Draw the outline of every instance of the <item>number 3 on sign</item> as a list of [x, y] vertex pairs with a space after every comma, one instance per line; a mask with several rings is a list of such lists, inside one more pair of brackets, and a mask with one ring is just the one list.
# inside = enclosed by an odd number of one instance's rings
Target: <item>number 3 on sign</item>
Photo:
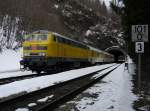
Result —
[[135, 46], [136, 48], [135, 49], [136, 53], [144, 53], [144, 42], [136, 42]]

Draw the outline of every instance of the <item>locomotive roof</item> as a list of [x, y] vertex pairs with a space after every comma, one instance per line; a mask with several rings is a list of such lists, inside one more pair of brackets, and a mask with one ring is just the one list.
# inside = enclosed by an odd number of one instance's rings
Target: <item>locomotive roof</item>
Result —
[[73, 41], [79, 43], [83, 45], [87, 45], [83, 43], [70, 38], [62, 35], [55, 32], [50, 31], [46, 30], [40, 30], [32, 32], [32, 34], [40, 33], [44, 34], [48, 34], [51, 33], [65, 39]]
[[111, 54], [101, 50], [93, 47], [89, 45], [87, 46], [92, 50], [97, 52], [102, 53], [109, 55], [111, 55]]
[[82, 42], [77, 41], [68, 37], [62, 35], [54, 32], [51, 32], [55, 35], [57, 35], [62, 38], [73, 41], [77, 43], [79, 43], [86, 46], [86, 44]]
[[77, 41], [68, 37], [62, 35], [55, 32], [50, 31], [46, 30], [37, 30], [39, 31], [34, 31], [33, 34], [40, 33], [45, 34], [49, 34], [50, 33], [65, 39], [76, 42], [77, 43], [81, 44], [85, 46], [94, 51], [102, 53], [109, 55], [112, 55], [108, 53], [99, 49], [93, 47], [82, 42]]
[[45, 34], [52, 33], [50, 31], [46, 30], [38, 30], [31, 33], [33, 34], [40, 33]]

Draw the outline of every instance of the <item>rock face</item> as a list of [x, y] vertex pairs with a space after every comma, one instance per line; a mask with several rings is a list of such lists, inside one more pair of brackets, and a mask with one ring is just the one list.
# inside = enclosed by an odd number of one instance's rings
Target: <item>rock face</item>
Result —
[[[19, 47], [23, 39], [21, 38], [23, 34], [37, 30], [48, 30], [56, 32], [86, 43], [102, 49], [108, 48], [106, 47], [114, 45], [119, 45], [123, 46], [124, 44], [124, 40], [123, 42], [122, 36], [118, 36], [121, 32], [120, 25], [120, 21], [118, 17], [110, 11], [107, 11], [107, 10], [104, 3], [100, 4], [99, 0], [94, 1], [90, 0], [84, 1], [86, 0], [14, 0], [13, 2], [9, 0], [5, 0], [7, 1], [3, 1], [0, 5], [0, 7], [3, 7], [3, 10], [0, 10], [0, 24], [1, 36], [0, 38], [4, 38], [3, 34], [8, 39], [3, 39], [3, 43], [7, 42], [8, 41], [12, 41], [11, 38], [12, 38], [11, 33], [15, 34], [14, 35], [13, 37], [18, 37], [12, 40], [16, 42], [12, 42], [9, 44], [9, 48], [12, 48], [13, 43], [19, 42], [19, 45], [16, 46]], [[1, 49], [3, 46], [1, 40], [0, 43]], [[13, 23], [13, 25], [8, 25], [9, 23]], [[16, 31], [15, 31], [11, 29], [16, 29]]]

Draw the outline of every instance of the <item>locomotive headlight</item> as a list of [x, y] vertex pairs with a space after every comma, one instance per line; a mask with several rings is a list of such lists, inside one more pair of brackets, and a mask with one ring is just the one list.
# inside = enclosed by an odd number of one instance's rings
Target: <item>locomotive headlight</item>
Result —
[[24, 53], [24, 56], [29, 56], [31, 54], [29, 53]]
[[38, 54], [40, 55], [38, 56], [46, 56], [46, 53], [42, 52]]

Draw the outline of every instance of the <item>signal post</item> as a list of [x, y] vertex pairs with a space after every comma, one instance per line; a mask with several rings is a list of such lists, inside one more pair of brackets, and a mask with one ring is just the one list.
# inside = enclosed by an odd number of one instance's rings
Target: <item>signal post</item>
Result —
[[137, 66], [138, 70], [138, 84], [139, 90], [140, 92], [141, 82], [141, 57], [143, 53], [144, 55], [144, 42], [148, 42], [148, 25], [132, 25], [132, 42], [135, 42], [135, 51], [138, 55], [138, 68]]

